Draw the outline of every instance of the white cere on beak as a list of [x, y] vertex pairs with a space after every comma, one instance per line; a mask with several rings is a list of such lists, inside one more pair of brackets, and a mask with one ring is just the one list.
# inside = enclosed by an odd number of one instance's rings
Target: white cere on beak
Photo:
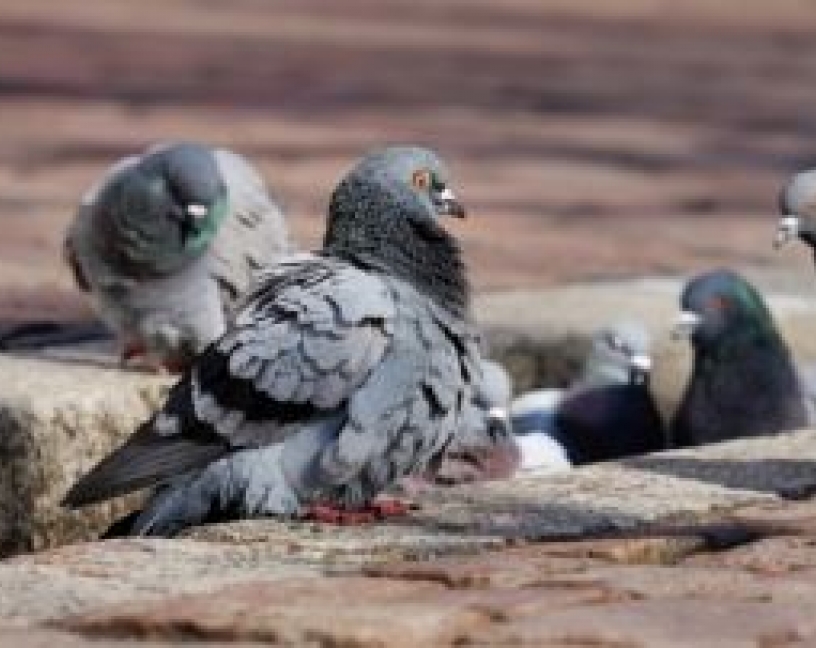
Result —
[[502, 407], [494, 406], [489, 409], [487, 415], [490, 419], [497, 420], [505, 421], [509, 420], [509, 413], [507, 409]]
[[800, 220], [798, 216], [789, 215], [780, 218], [778, 225], [774, 242], [774, 248], [779, 248], [798, 237], [800, 225]]
[[652, 361], [650, 356], [642, 353], [636, 353], [629, 358], [630, 365], [635, 369], [643, 373], [647, 373], [651, 371], [652, 365]]
[[206, 206], [199, 204], [191, 204], [186, 207], [186, 211], [192, 218], [196, 219], [200, 219], [206, 216], [208, 212], [208, 210]]
[[436, 194], [436, 198], [441, 202], [448, 202], [455, 201], [456, 197], [453, 191], [449, 188], [445, 187], [442, 191]]
[[672, 330], [672, 338], [676, 340], [689, 338], [700, 324], [702, 321], [702, 317], [694, 312], [686, 311], [682, 311], [679, 316]]

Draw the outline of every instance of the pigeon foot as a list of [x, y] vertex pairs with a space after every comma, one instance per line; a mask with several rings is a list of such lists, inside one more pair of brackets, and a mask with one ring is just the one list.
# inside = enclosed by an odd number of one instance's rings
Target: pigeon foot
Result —
[[330, 504], [318, 504], [312, 505], [308, 508], [304, 519], [314, 521], [332, 524], [345, 525], [367, 524], [384, 520], [388, 518], [405, 516], [411, 507], [408, 503], [392, 498], [380, 498], [361, 508], [355, 509], [346, 509]]

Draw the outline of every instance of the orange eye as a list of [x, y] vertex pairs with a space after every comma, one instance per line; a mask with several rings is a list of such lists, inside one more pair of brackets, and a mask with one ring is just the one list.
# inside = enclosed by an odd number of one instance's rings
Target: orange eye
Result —
[[730, 306], [729, 300], [725, 298], [720, 296], [710, 298], [706, 303], [706, 306], [711, 309], [721, 311], [727, 310]]
[[417, 188], [422, 190], [426, 190], [430, 187], [431, 181], [431, 173], [427, 170], [418, 170], [413, 173], [412, 178], [412, 182], [413, 186]]

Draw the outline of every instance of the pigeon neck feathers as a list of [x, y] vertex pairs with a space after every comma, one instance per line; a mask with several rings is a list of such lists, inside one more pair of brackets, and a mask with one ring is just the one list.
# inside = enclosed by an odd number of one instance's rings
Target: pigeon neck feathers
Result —
[[213, 155], [206, 147], [190, 144], [178, 144], [150, 150], [144, 156], [115, 169], [99, 188], [94, 190], [85, 207], [93, 210], [95, 216], [94, 241], [100, 255], [118, 268], [123, 269], [133, 276], [154, 277], [176, 272], [204, 254], [215, 237], [220, 225], [229, 213], [228, 194]]
[[771, 313], [759, 292], [749, 283], [733, 272], [722, 270], [702, 275], [688, 285], [681, 299], [683, 309], [697, 313], [701, 321], [691, 337], [695, 350], [700, 356], [725, 360], [734, 359], [747, 352], [763, 349], [788, 356], [788, 349], [777, 330]]
[[428, 214], [428, 208], [409, 188], [398, 183], [388, 183], [356, 174], [352, 174], [340, 183], [332, 198], [329, 210], [329, 219], [323, 249], [324, 253], [344, 259], [362, 268], [389, 274], [407, 282], [442, 308], [460, 317], [467, 313], [469, 306], [469, 290], [464, 263], [459, 245], [436, 220], [435, 214]]

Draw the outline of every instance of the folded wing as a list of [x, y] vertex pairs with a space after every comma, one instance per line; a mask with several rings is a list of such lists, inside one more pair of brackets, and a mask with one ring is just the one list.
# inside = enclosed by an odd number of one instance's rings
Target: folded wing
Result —
[[296, 432], [306, 423], [345, 411], [349, 396], [366, 380], [382, 358], [391, 343], [395, 307], [389, 291], [380, 280], [343, 263], [309, 255], [298, 255], [266, 272], [238, 315], [234, 327], [203, 353], [189, 372], [173, 387], [161, 412], [142, 426], [129, 441], [93, 469], [73, 487], [64, 500], [66, 506], [80, 506], [162, 482], [188, 471], [198, 469], [233, 450], [281, 442]]

